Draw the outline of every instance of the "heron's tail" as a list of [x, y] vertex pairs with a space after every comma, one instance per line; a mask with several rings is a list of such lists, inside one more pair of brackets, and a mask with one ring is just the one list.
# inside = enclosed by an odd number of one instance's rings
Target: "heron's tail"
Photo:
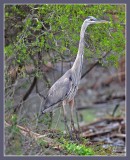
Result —
[[41, 114], [45, 114], [45, 113], [53, 111], [54, 107], [54, 105], [49, 105], [45, 103], [43, 106], [42, 111], [41, 109]]
[[59, 108], [60, 106], [56, 104], [56, 105], [51, 106], [47, 107], [45, 105], [43, 110], [41, 110], [41, 114], [45, 114], [45, 113], [53, 111], [55, 108]]
[[53, 109], [53, 107], [49, 107], [44, 109], [40, 112], [43, 114], [48, 113], [46, 112], [51, 112]]

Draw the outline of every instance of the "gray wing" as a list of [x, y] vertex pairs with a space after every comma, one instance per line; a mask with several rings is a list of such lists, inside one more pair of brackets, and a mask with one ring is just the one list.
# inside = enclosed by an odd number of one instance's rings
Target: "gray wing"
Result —
[[69, 92], [72, 86], [71, 70], [70, 72], [70, 70], [66, 72], [60, 79], [56, 81], [50, 89], [48, 93], [48, 95], [45, 102], [44, 106], [44, 110], [43, 111], [47, 109], [47, 110], [51, 110], [48, 108], [50, 108], [60, 102], [64, 100]]

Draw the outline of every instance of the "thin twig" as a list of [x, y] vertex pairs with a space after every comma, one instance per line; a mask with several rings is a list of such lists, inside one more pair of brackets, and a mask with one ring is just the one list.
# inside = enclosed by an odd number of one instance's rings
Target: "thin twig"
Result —
[[18, 105], [14, 108], [14, 113], [18, 111], [18, 110], [21, 106], [21, 105], [29, 96], [36, 84], [37, 78], [38, 77], [34, 77], [33, 81], [31, 85], [28, 90], [27, 90], [25, 94]]
[[105, 58], [111, 51], [112, 50], [108, 51], [108, 52], [104, 54], [102, 58], [98, 58], [100, 59], [98, 60], [93, 64], [92, 65], [88, 70], [84, 73], [83, 74], [81, 77], [81, 79], [85, 77], [93, 68], [99, 64], [101, 60]]

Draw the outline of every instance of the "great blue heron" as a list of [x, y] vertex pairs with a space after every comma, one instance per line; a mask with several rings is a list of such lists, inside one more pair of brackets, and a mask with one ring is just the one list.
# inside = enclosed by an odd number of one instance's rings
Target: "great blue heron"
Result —
[[61, 102], [63, 103], [63, 109], [65, 121], [66, 127], [68, 128], [67, 124], [66, 115], [67, 114], [66, 111], [65, 107], [67, 103], [70, 105], [71, 109], [71, 124], [73, 127], [74, 130], [73, 112], [74, 104], [74, 96], [75, 96], [78, 89], [78, 86], [80, 82], [82, 69], [83, 62], [84, 46], [84, 37], [85, 31], [88, 26], [88, 25], [92, 24], [101, 23], [105, 23], [109, 21], [103, 20], [99, 20], [92, 16], [88, 16], [83, 23], [81, 28], [79, 45], [78, 52], [77, 56], [73, 65], [71, 69], [70, 69], [59, 79], [53, 84], [48, 93], [47, 97], [45, 101], [44, 107], [41, 112], [44, 113], [52, 111], [57, 105], [58, 104]]

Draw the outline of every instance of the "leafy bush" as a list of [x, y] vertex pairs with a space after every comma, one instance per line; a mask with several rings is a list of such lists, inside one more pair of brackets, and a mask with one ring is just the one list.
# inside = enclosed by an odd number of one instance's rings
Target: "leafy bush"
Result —
[[15, 58], [15, 64], [21, 64], [30, 63], [31, 57], [35, 57], [39, 52], [42, 53], [42, 63], [43, 63], [49, 60], [46, 56], [46, 52], [51, 52], [56, 53], [51, 57], [50, 57], [49, 61], [56, 62], [67, 57], [74, 56], [77, 54], [80, 29], [83, 22], [86, 17], [90, 15], [94, 16], [98, 18], [109, 20], [112, 23], [108, 24], [102, 24], [94, 25], [88, 28], [86, 36], [86, 41], [89, 47], [85, 49], [85, 58], [94, 57], [101, 57], [103, 52], [113, 51], [113, 55], [107, 58], [108, 64], [117, 66], [118, 61], [119, 57], [125, 53], [125, 20], [125, 5], [112, 5], [106, 4], [90, 5], [84, 4], [86, 5], [50, 5], [46, 4], [44, 5], [5, 5], [5, 55], [8, 57], [12, 55], [17, 55], [17, 61]]

